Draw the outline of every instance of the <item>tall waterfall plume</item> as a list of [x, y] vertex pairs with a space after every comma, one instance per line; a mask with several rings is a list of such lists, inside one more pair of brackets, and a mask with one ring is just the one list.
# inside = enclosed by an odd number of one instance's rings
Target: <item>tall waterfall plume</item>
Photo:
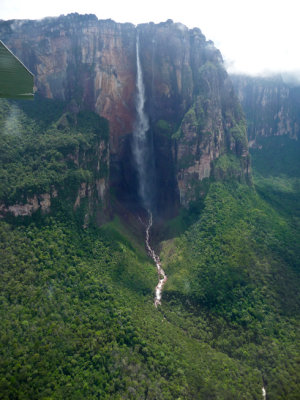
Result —
[[138, 193], [142, 204], [145, 209], [152, 212], [155, 191], [154, 178], [154, 163], [153, 146], [151, 137], [149, 134], [149, 120], [145, 110], [145, 89], [143, 79], [143, 75], [140, 58], [139, 43], [139, 37], [137, 34], [136, 47], [136, 64], [137, 68], [136, 85], [136, 118], [133, 133], [133, 151], [138, 177]]
[[154, 156], [153, 147], [150, 135], [146, 135], [149, 133], [149, 120], [144, 108], [145, 104], [145, 90], [143, 80], [143, 76], [140, 59], [139, 46], [139, 37], [137, 34], [136, 47], [136, 60], [137, 68], [136, 87], [137, 91], [136, 102], [136, 108], [137, 114], [133, 134], [133, 154], [135, 159], [138, 177], [139, 196], [143, 206], [148, 213], [149, 220], [146, 226], [146, 233], [145, 244], [148, 253], [155, 263], [157, 270], [159, 281], [155, 289], [155, 295], [154, 304], [156, 307], [161, 304], [162, 290], [167, 280], [167, 276], [161, 266], [161, 262], [158, 256], [152, 248], [150, 244], [150, 231], [152, 227], [153, 220], [152, 211], [153, 213], [155, 195], [154, 172]]

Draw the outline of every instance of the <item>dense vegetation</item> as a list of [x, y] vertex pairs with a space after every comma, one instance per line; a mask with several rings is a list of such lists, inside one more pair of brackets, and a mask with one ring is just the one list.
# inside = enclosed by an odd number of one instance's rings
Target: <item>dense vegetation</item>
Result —
[[[269, 169], [267, 145], [252, 154], [254, 166], [254, 187], [230, 181], [207, 183], [207, 195], [166, 225], [163, 231], [170, 238], [161, 243], [163, 264], [169, 277], [163, 296], [163, 305], [157, 309], [153, 306], [153, 291], [157, 281], [155, 269], [144, 250], [142, 238], [137, 238], [130, 228], [117, 218], [99, 228], [91, 225], [88, 229], [83, 229], [67, 200], [56, 205], [55, 212], [26, 219], [0, 220], [1, 251], [0, 310], [0, 392], [3, 399], [184, 399], [262, 399], [262, 385], [267, 388], [268, 399], [299, 399], [299, 293], [299, 210], [294, 208], [299, 197], [299, 177], [293, 167], [297, 157], [283, 170]], [[38, 190], [39, 186], [30, 186], [31, 179], [44, 190], [63, 179], [67, 190], [74, 180], [69, 176], [78, 170], [76, 164], [67, 162], [65, 156], [86, 145], [90, 149], [96, 134], [105, 136], [105, 130], [93, 113], [86, 117], [90, 127], [68, 120], [64, 106], [49, 101], [49, 112], [33, 115], [32, 105], [2, 102], [3, 118], [10, 115], [10, 124], [16, 124], [12, 110], [27, 123], [19, 125], [19, 134], [3, 122], [1, 126], [2, 170], [6, 180], [1, 193], [1, 201], [12, 201], [27, 190]], [[52, 150], [62, 154], [57, 158], [38, 157]], [[93, 164], [85, 164], [86, 174], [93, 180]], [[281, 151], [276, 155], [279, 165], [285, 153]], [[62, 163], [62, 169], [56, 169], [56, 162]]]
[[299, 235], [291, 223], [279, 215], [251, 189], [241, 185], [233, 185], [229, 187], [218, 183], [212, 185], [206, 198], [204, 210], [199, 220], [181, 237], [164, 243], [163, 259], [169, 279], [164, 296], [177, 304], [179, 297], [193, 316], [188, 322], [182, 321], [183, 326], [187, 325], [186, 329], [196, 337], [200, 334], [192, 321], [196, 315], [208, 320], [211, 332], [208, 342], [217, 349], [260, 370], [268, 390], [269, 398], [295, 398], [298, 390], [299, 374], [297, 343], [299, 339], [299, 326], [297, 321], [300, 302], [298, 290], [299, 280], [299, 246]]
[[[91, 168], [95, 160], [89, 162], [89, 155], [99, 140], [108, 141], [108, 129], [107, 122], [92, 112], [85, 111], [75, 114], [67, 111], [64, 103], [38, 98], [32, 102], [9, 102], [1, 98], [0, 107], [0, 199], [7, 204], [13, 204], [20, 201], [26, 202], [26, 198], [39, 193], [49, 193], [53, 187], [58, 190], [63, 192], [66, 185], [69, 193], [76, 190], [79, 182], [91, 180], [96, 174], [96, 168]], [[107, 170], [103, 166], [98, 176], [107, 175]]]

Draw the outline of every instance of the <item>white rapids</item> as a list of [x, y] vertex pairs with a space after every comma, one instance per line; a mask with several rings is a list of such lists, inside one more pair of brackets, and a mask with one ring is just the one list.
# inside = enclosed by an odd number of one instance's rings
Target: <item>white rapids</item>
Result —
[[263, 400], [266, 400], [266, 390], [263, 386], [262, 388], [262, 392]]
[[149, 216], [149, 221], [147, 226], [146, 227], [146, 238], [145, 242], [147, 251], [149, 255], [153, 260], [155, 262], [159, 278], [159, 281], [155, 289], [155, 296], [154, 303], [155, 307], [162, 304], [161, 303], [162, 291], [164, 286], [167, 281], [167, 277], [162, 267], [161, 266], [161, 262], [159, 257], [151, 247], [150, 244], [150, 230], [152, 226], [153, 221], [152, 218], [152, 214], [149, 210], [148, 212]]

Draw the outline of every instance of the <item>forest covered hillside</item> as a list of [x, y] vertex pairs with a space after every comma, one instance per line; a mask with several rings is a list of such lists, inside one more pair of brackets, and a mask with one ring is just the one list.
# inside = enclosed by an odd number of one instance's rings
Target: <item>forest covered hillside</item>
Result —
[[[181, 398], [210, 399], [245, 398], [261, 399], [261, 387], [266, 386], [269, 399], [296, 399], [299, 392], [299, 292], [299, 208], [299, 178], [294, 169], [297, 158], [288, 165], [284, 163], [285, 153], [279, 153], [277, 160], [285, 166], [284, 179], [277, 170], [269, 171], [268, 148], [253, 155], [254, 187], [231, 180], [211, 181], [205, 199], [199, 199], [189, 210], [183, 209], [178, 217], [168, 222], [156, 235], [161, 244], [161, 257], [168, 279], [163, 296], [162, 306], [156, 309], [153, 304], [153, 292], [157, 279], [154, 266], [145, 253], [142, 237], [137, 238], [135, 230], [118, 217], [98, 228], [94, 223], [87, 230], [82, 227], [84, 213], [74, 212], [75, 193], [70, 197], [77, 173], [88, 175], [92, 173], [88, 164], [83, 171], [72, 161], [66, 162], [61, 151], [88, 146], [99, 126], [99, 120], [91, 118], [90, 129], [79, 131], [69, 125], [57, 134], [53, 127], [62, 116], [54, 100], [46, 105], [58, 111], [52, 114], [43, 111], [36, 117], [36, 104], [2, 101], [2, 127], [9, 114], [11, 126], [17, 126], [18, 120], [11, 115], [22, 116], [22, 130], [1, 130], [2, 162], [2, 199], [8, 208], [11, 195], [26, 187], [30, 191], [32, 179], [45, 192], [53, 185], [62, 186], [68, 195], [54, 198], [55, 208], [49, 213], [40, 209], [31, 216], [7, 217], [1, 220], [1, 392], [4, 399], [31, 399], [127, 398], [168, 399]], [[26, 180], [19, 178], [26, 167]], [[55, 175], [58, 166], [65, 174]], [[96, 134], [105, 136], [105, 127]], [[56, 177], [63, 177], [63, 184]]]
[[[0, 29], [22, 55], [24, 50], [37, 75], [40, 89], [33, 102], [1, 99], [0, 104], [0, 344], [0, 397], [4, 399], [86, 399], [217, 400], [242, 399], [297, 400], [300, 392], [299, 311], [300, 176], [298, 132], [261, 135], [264, 120], [258, 112], [261, 96], [251, 109], [240, 103], [222, 63], [221, 55], [198, 29], [190, 30], [169, 20], [161, 24], [143, 24], [138, 33], [133, 25], [98, 20], [93, 16], [73, 15], [34, 22], [27, 32], [24, 49], [20, 44], [20, 36], [28, 23], [0, 22]], [[146, 210], [139, 191], [140, 175], [132, 144], [136, 130], [134, 123], [137, 114], [141, 117], [148, 139], [143, 158], [154, 160], [142, 165], [154, 169], [152, 185], [155, 202], [153, 210]], [[163, 288], [161, 305], [154, 306], [155, 289], [159, 278], [154, 263], [145, 248], [146, 230], [151, 211], [154, 223], [150, 231], [150, 243], [168, 278]], [[264, 104], [277, 115], [282, 104], [272, 95], [264, 98]], [[280, 114], [281, 126], [292, 126], [283, 121], [286, 115], [297, 129], [288, 107]], [[140, 94], [141, 104], [135, 108], [136, 91]], [[247, 128], [250, 141], [256, 136], [248, 151]], [[127, 60], [121, 67], [119, 56]], [[266, 128], [274, 116], [270, 112]], [[248, 91], [253, 97], [257, 89]], [[33, 50], [26, 53], [29, 44]]]

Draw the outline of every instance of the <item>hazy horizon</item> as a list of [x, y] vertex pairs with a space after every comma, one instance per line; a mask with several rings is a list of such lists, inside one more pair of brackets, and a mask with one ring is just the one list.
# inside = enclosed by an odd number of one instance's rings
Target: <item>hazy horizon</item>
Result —
[[100, 19], [111, 19], [117, 22], [130, 22], [134, 24], [153, 22], [158, 23], [171, 19], [175, 22], [180, 22], [190, 28], [199, 27], [208, 40], [212, 40], [217, 48], [221, 51], [228, 72], [260, 76], [267, 76], [280, 73], [300, 77], [300, 55], [297, 50], [300, 33], [300, 26], [298, 22], [297, 3], [293, 0], [284, 1], [279, 0], [249, 1], [229, 0], [225, 2], [221, 0], [213, 0], [209, 2], [186, 0], [182, 8], [181, 3], [168, 0], [163, 2], [154, 0], [150, 3], [144, 3], [133, 0], [129, 0], [125, 3], [120, 0], [115, 0], [105, 4], [90, 0], [84, 2], [67, 0], [63, 2], [56, 0], [42, 4], [35, 0], [28, 0], [24, 2], [20, 0], [1, 0], [1, 13], [0, 18], [4, 20], [15, 19], [41, 19], [47, 17], [56, 17], [74, 12], [81, 14], [94, 14]]

